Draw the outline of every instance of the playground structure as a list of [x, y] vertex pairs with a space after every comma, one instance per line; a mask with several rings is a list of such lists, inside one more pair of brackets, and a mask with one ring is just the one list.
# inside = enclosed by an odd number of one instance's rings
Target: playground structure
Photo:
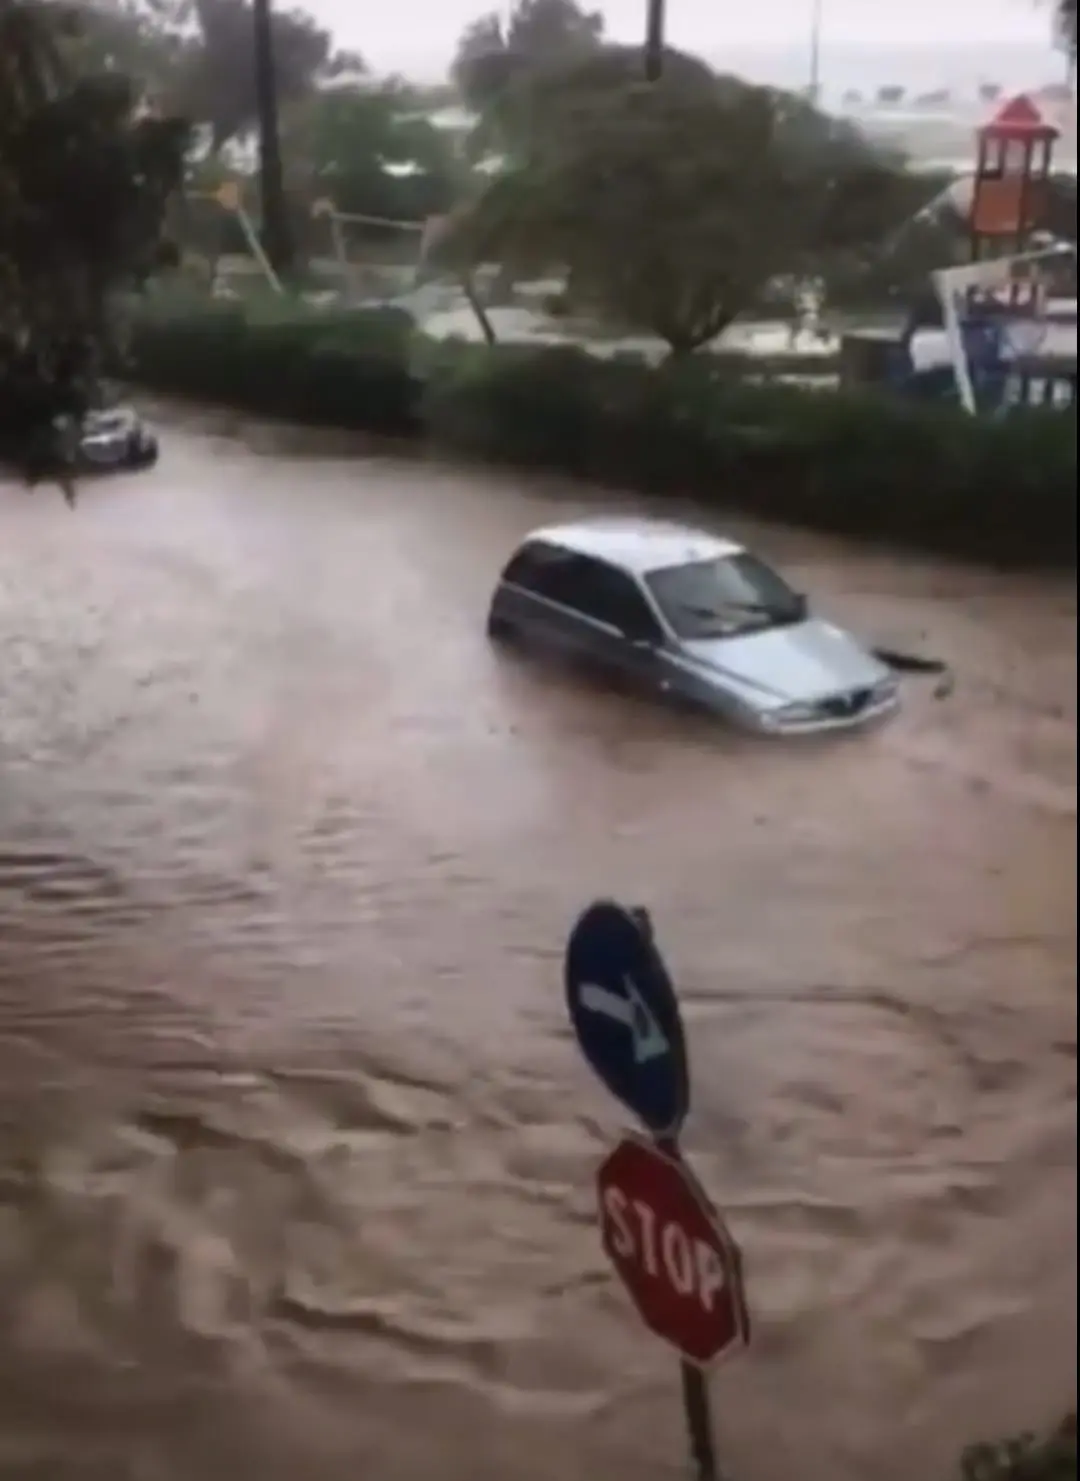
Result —
[[[328, 252], [315, 257], [336, 292], [347, 302], [360, 302], [372, 296], [385, 299], [407, 293], [415, 284], [427, 222], [400, 221], [339, 211], [331, 200], [324, 198], [311, 205], [311, 219], [328, 223]], [[221, 210], [222, 218], [235, 224], [234, 239], [244, 243], [258, 274], [275, 293], [284, 293], [284, 287], [265, 253], [256, 221], [245, 206], [242, 183], [230, 179], [212, 190], [187, 191], [185, 200], [209, 203]], [[373, 254], [371, 262], [365, 262], [360, 254], [349, 250], [348, 233], [352, 229], [375, 234], [395, 234], [406, 239], [409, 248], [403, 253]], [[364, 273], [370, 273], [375, 295], [362, 292]], [[232, 252], [215, 253], [214, 262], [236, 258]], [[391, 294], [385, 292], [388, 278], [391, 282]], [[394, 260], [403, 256], [407, 261]]]
[[1055, 239], [1043, 229], [1052, 182], [1053, 150], [1059, 134], [1028, 97], [1007, 100], [978, 132], [969, 194], [957, 197], [957, 209], [963, 212], [968, 261], [944, 266], [930, 275], [929, 292], [911, 305], [903, 330], [880, 328], [849, 331], [840, 341], [842, 383], [885, 383], [900, 393], [929, 399], [956, 398], [968, 413], [993, 413], [1020, 404], [1065, 407], [1076, 404], [1076, 335], [1075, 242]]
[[[327, 223], [330, 257], [309, 259], [309, 268], [322, 277], [324, 286], [306, 289], [301, 296], [311, 305], [393, 306], [405, 309], [421, 324], [450, 307], [460, 306], [483, 340], [494, 342], [494, 332], [471, 276], [461, 272], [448, 276], [428, 271], [428, 253], [445, 232], [448, 218], [440, 215], [421, 221], [403, 221], [356, 213], [341, 212], [329, 197], [314, 201], [310, 213], [313, 221]], [[211, 191], [188, 191], [187, 199], [212, 203], [233, 223], [249, 252], [258, 274], [276, 295], [287, 292], [263, 250], [256, 223], [244, 205], [241, 185], [230, 180]], [[236, 296], [222, 265], [228, 261], [236, 274], [236, 259], [219, 252], [211, 262], [211, 292], [221, 296]], [[396, 233], [408, 243], [406, 251], [371, 251], [380, 236]], [[350, 250], [348, 232], [356, 228], [364, 240], [367, 257]]]
[[1000, 246], [1014, 253], [1023, 252], [1044, 216], [1054, 148], [1060, 131], [1048, 122], [1026, 94], [1005, 102], [992, 119], [977, 130], [977, 155], [969, 217], [972, 261], [997, 255]]
[[1024, 404], [1051, 406], [1076, 405], [1075, 304], [1072, 323], [1072, 353], [1053, 353], [1048, 342], [1057, 327], [1050, 317], [1047, 271], [1065, 254], [1075, 255], [1074, 244], [1054, 244], [995, 258], [978, 259], [969, 264], [936, 272], [932, 279], [942, 306], [945, 340], [961, 405], [970, 413]]
[[274, 292], [281, 294], [285, 290], [266, 254], [255, 225], [244, 206], [241, 188], [236, 181], [225, 181], [213, 191], [186, 191], [186, 199], [206, 201], [216, 204], [228, 216], [234, 219], [260, 273]]
[[313, 219], [326, 221], [329, 227], [331, 251], [342, 293], [348, 299], [359, 297], [357, 277], [364, 272], [364, 266], [349, 249], [348, 232], [352, 229], [364, 234], [385, 235], [396, 233], [409, 243], [408, 256], [412, 259], [406, 267], [396, 264], [400, 290], [407, 291], [414, 285], [422, 255], [427, 222], [402, 221], [339, 210], [331, 199], [323, 198], [312, 204], [311, 212]]
[[970, 262], [937, 271], [931, 277], [941, 305], [945, 341], [960, 404], [970, 413], [999, 410], [1016, 404], [1067, 405], [1076, 401], [1075, 299], [1072, 305], [1072, 354], [1049, 353], [1051, 278], [1062, 257], [1075, 254], [1075, 244], [1049, 241], [1040, 231], [1050, 184], [1053, 152], [1059, 133], [1025, 94], [1006, 101], [991, 120], [977, 131], [977, 155], [969, 210]]

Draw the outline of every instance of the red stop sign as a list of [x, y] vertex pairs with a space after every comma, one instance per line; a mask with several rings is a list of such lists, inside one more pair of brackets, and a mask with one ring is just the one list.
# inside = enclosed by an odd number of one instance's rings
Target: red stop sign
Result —
[[647, 1326], [692, 1362], [704, 1367], [748, 1343], [749, 1321], [743, 1290], [741, 1260], [737, 1246], [686, 1166], [645, 1141], [627, 1137], [608, 1155], [597, 1172], [602, 1244]]

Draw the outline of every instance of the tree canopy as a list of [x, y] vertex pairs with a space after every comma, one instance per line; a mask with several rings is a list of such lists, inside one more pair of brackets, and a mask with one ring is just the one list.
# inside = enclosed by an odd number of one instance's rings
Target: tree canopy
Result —
[[788, 94], [713, 73], [700, 61], [671, 53], [658, 83], [642, 81], [639, 49], [611, 47], [565, 64], [536, 70], [499, 100], [499, 108], [513, 122], [514, 154], [454, 222], [438, 249], [442, 260], [464, 267], [486, 261], [514, 262], [523, 272], [565, 271], [573, 296], [633, 328], [657, 334], [676, 352], [692, 351], [713, 339], [777, 277], [819, 270], [824, 260], [880, 238], [911, 210], [906, 175], [898, 161], [876, 151], [858, 133]]
[[[79, 18], [75, 59], [83, 70], [114, 71], [137, 79], [146, 96], [165, 111], [178, 113], [209, 129], [214, 149], [254, 128], [258, 117], [252, 0], [74, 0], [70, 8]], [[276, 86], [279, 102], [285, 108], [312, 95], [321, 83], [348, 73], [361, 73], [364, 64], [353, 54], [335, 50], [330, 33], [302, 9], [274, 7], [272, 18]]]
[[80, 18], [68, 11], [23, 0], [0, 0], [0, 416], [0, 434], [27, 434], [63, 410], [77, 410], [110, 342], [114, 293], [140, 281], [159, 264], [165, 250], [163, 230], [167, 201], [181, 179], [187, 126], [177, 120], [152, 116], [140, 109], [137, 89], [120, 73], [80, 73], [72, 63]]
[[329, 198], [340, 211], [412, 223], [448, 211], [457, 196], [459, 171], [454, 144], [449, 134], [432, 123], [411, 86], [391, 78], [382, 84], [338, 87], [315, 94], [293, 114], [287, 140], [293, 182], [310, 202]]
[[1075, 60], [1077, 51], [1077, 0], [1055, 0], [1055, 24], [1058, 39], [1064, 50]]
[[143, 4], [138, 0], [71, 0], [67, 7], [72, 23], [62, 42], [66, 58], [77, 73], [117, 73], [134, 79], [152, 96], [159, 99], [185, 55], [192, 41], [184, 30], [170, 21], [168, 15], [155, 0]]
[[487, 109], [508, 86], [536, 67], [595, 52], [602, 44], [603, 18], [600, 13], [583, 10], [574, 0], [517, 0], [506, 22], [495, 10], [475, 20], [461, 36], [451, 74], [467, 106], [479, 112]]
[[[255, 59], [253, 6], [249, 0], [191, 0], [198, 25], [198, 36], [186, 47], [173, 80], [164, 89], [170, 104], [198, 123], [209, 125], [214, 148], [254, 127], [259, 114]], [[330, 34], [302, 10], [273, 11], [272, 26], [275, 79], [279, 105], [286, 106], [312, 93], [317, 81], [358, 62], [334, 54]]]

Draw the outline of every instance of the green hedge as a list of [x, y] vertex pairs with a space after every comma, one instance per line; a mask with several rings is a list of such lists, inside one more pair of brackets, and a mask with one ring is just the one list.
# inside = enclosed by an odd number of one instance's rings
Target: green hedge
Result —
[[204, 301], [170, 297], [162, 303], [149, 302], [132, 316], [123, 374], [151, 388], [230, 404], [256, 413], [327, 426], [354, 427], [385, 435], [415, 435], [418, 431], [419, 385], [409, 370], [410, 346], [415, 333], [411, 315], [393, 308], [330, 314], [282, 307], [279, 300], [240, 305], [226, 301], [208, 306]]
[[1053, 412], [1018, 412], [1003, 419], [973, 420], [952, 406], [929, 406], [878, 393], [828, 392], [781, 385], [749, 385], [702, 359], [649, 372], [639, 365], [597, 361], [575, 350], [528, 351], [509, 349], [470, 359], [431, 378], [423, 402], [424, 422], [438, 441], [461, 450], [652, 493], [692, 493], [712, 503], [835, 531], [992, 559], [1069, 563], [1076, 551], [1076, 417]]
[[130, 377], [153, 388], [224, 401], [255, 412], [381, 433], [428, 437], [438, 445], [468, 456], [555, 471], [629, 490], [693, 496], [708, 504], [834, 531], [1004, 562], [1069, 565], [1076, 553], [1076, 413], [1022, 410], [998, 419], [971, 419], [952, 406], [931, 406], [873, 392], [838, 392], [748, 381], [706, 356], [654, 369], [631, 357], [599, 360], [577, 349], [435, 344], [415, 334], [409, 315], [394, 309], [332, 313], [292, 308], [177, 305], [173, 302], [141, 309], [132, 323]]

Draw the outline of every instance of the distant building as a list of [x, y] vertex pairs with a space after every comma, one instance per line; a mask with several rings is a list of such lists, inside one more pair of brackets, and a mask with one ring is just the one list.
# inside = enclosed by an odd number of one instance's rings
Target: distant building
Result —
[[913, 106], [918, 109], [939, 110], [949, 108], [953, 101], [952, 94], [948, 88], [936, 89], [919, 95], [914, 101]]

